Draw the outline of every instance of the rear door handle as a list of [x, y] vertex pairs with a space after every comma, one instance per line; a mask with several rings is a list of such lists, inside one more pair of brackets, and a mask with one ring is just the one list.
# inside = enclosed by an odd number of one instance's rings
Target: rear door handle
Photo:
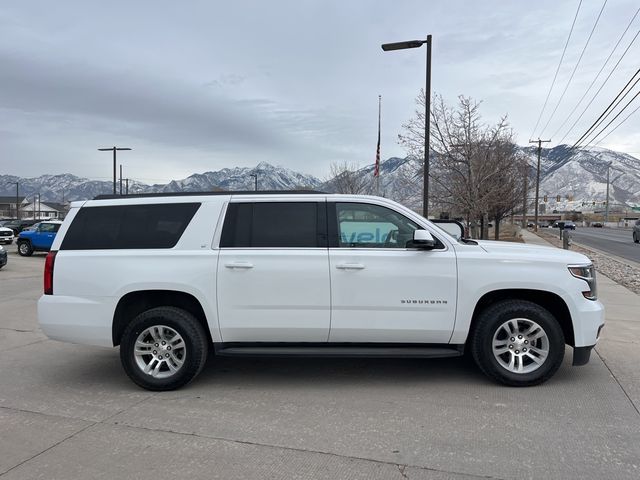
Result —
[[336, 267], [337, 269], [348, 270], [361, 270], [365, 268], [365, 265], [358, 263], [346, 263], [344, 264], [337, 264]]
[[227, 268], [234, 269], [238, 268], [239, 269], [249, 269], [253, 268], [253, 264], [249, 262], [232, 262], [225, 264], [226, 269]]

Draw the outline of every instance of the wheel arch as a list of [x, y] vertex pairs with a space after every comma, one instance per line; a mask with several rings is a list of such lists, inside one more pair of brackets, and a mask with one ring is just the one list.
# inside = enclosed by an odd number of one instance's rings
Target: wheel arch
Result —
[[191, 294], [186, 292], [171, 290], [141, 290], [128, 293], [121, 298], [118, 303], [115, 310], [112, 325], [112, 341], [114, 346], [119, 346], [122, 335], [128, 323], [134, 318], [141, 313], [152, 308], [162, 306], [171, 306], [180, 308], [192, 314], [197, 319], [204, 329], [210, 342], [212, 342], [212, 338], [205, 312], [199, 300]]
[[[523, 300], [532, 302], [548, 310], [556, 319], [562, 328], [566, 343], [571, 346], [575, 346], [575, 341], [573, 324], [569, 308], [563, 299], [555, 293], [541, 290], [527, 289], [502, 289], [489, 292], [483, 295], [477, 302], [473, 313], [469, 331], [472, 332], [474, 328], [480, 313], [489, 306], [497, 302], [504, 300]], [[469, 334], [467, 341], [472, 337]]]

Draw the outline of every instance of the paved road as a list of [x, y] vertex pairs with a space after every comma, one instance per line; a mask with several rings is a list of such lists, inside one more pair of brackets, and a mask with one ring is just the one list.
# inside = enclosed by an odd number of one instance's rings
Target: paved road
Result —
[[212, 359], [196, 381], [177, 392], [152, 393], [139, 389], [128, 380], [119, 365], [118, 351], [48, 341], [37, 328], [35, 302], [41, 292], [43, 255], [23, 259], [12, 253], [0, 276], [0, 480], [40, 478], [69, 480], [101, 478], [286, 479], [480, 479], [577, 478], [637, 479], [640, 471], [640, 416], [634, 404], [638, 390], [624, 390], [624, 378], [637, 378], [636, 345], [629, 343], [631, 329], [620, 331], [630, 348], [623, 351], [629, 367], [618, 375], [615, 360], [619, 347], [615, 343], [606, 365], [597, 353], [586, 367], [570, 367], [570, 348], [562, 368], [550, 382], [535, 388], [507, 388], [490, 383], [467, 359], [410, 360], [358, 359]]
[[[634, 244], [632, 237], [632, 231], [629, 229], [621, 229], [605, 228], [579, 227], [570, 233], [575, 241], [584, 245], [593, 247], [610, 254], [640, 263], [640, 244]], [[557, 232], [557, 230], [552, 231]]]

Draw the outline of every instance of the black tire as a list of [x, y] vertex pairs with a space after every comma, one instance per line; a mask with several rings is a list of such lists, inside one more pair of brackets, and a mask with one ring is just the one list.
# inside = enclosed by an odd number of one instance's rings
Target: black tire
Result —
[[[537, 304], [523, 300], [504, 300], [489, 306], [483, 311], [479, 315], [472, 331], [470, 341], [470, 349], [473, 357], [480, 370], [490, 378], [500, 383], [511, 386], [522, 387], [537, 385], [546, 381], [554, 375], [563, 361], [565, 349], [565, 341], [562, 329], [555, 318], [549, 311]], [[517, 323], [525, 328], [528, 322], [535, 322], [544, 332], [548, 341], [548, 353], [540, 365], [536, 367], [537, 362], [533, 362], [530, 355], [525, 358], [526, 354], [518, 352], [517, 348], [527, 347], [522, 343], [510, 351], [503, 353], [501, 357], [505, 362], [514, 355], [514, 351], [522, 355], [519, 361], [522, 366], [526, 361], [536, 369], [530, 372], [520, 373], [509, 370], [507, 366], [503, 366], [494, 355], [493, 344], [494, 336], [507, 331], [500, 329], [506, 322], [514, 319], [525, 319]], [[509, 345], [503, 348], [510, 348], [515, 345], [505, 337], [504, 342]], [[532, 346], [538, 347], [532, 343], [543, 340], [533, 340], [529, 347], [530, 351]], [[515, 340], [521, 342], [525, 340]]]
[[[121, 338], [120, 355], [123, 368], [132, 381], [141, 387], [153, 391], [164, 391], [177, 389], [187, 384], [197, 376], [205, 365], [209, 343], [207, 335], [201, 324], [192, 314], [176, 307], [165, 306], [150, 309], [138, 315], [126, 327]], [[173, 330], [183, 338], [185, 346], [184, 350], [183, 363], [176, 372], [164, 378], [155, 378], [151, 374], [145, 373], [139, 364], [134, 352], [137, 339], [146, 330], [155, 326], [165, 326]], [[148, 356], [139, 357], [143, 362], [150, 357], [152, 361], [154, 355], [149, 354]], [[167, 374], [168, 365], [162, 366]]]
[[639, 243], [640, 241], [640, 240], [635, 232], [633, 232], [633, 239], [634, 243]]
[[32, 255], [34, 250], [33, 249], [30, 242], [26, 241], [22, 241], [17, 243], [18, 252], [20, 256], [25, 256], [27, 257]]

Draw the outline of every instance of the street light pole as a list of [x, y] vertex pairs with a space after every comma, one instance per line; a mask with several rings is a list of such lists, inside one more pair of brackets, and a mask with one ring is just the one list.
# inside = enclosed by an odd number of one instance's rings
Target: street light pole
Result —
[[100, 148], [97, 150], [102, 151], [113, 151], [113, 195], [116, 195], [116, 153], [117, 151], [128, 150], [133, 150], [130, 148], [124, 147], [120, 147], [112, 146], [114, 147], [104, 148]]
[[257, 173], [253, 174], [250, 174], [250, 177], [254, 177], [255, 183], [255, 191], [258, 191], [258, 177]]
[[431, 69], [432, 47], [432, 35], [429, 34], [425, 40], [415, 40], [382, 44], [383, 51], [389, 51], [413, 48], [417, 48], [425, 44], [427, 45], [426, 52], [426, 70], [425, 93], [424, 146], [423, 191], [423, 217], [428, 218], [429, 202], [429, 177], [430, 155], [430, 112], [431, 90]]

